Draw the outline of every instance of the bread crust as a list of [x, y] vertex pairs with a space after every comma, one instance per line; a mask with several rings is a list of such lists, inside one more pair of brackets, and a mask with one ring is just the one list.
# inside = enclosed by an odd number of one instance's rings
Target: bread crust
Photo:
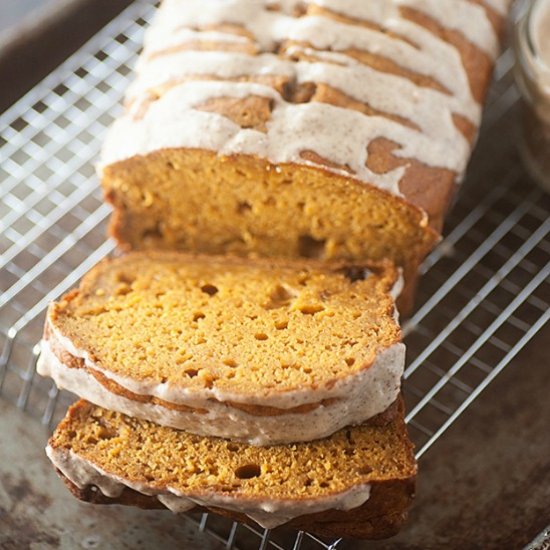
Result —
[[[415, 495], [416, 481], [414, 477], [405, 479], [372, 484], [371, 496], [363, 505], [348, 511], [334, 510], [301, 516], [286, 523], [281, 529], [291, 529], [305, 531], [314, 535], [332, 538], [369, 539], [374, 540], [388, 538], [396, 534], [407, 519], [409, 507]], [[155, 497], [141, 494], [127, 487], [120, 496], [113, 498], [107, 497], [96, 487], [92, 485], [80, 489], [60, 472], [56, 470], [71, 493], [80, 500], [94, 504], [120, 504], [126, 506], [133, 506], [147, 510], [166, 510], [165, 506]], [[210, 512], [241, 523], [257, 526], [247, 515], [220, 508], [207, 508], [197, 505], [191, 512]]]
[[[284, 524], [283, 528], [304, 530], [319, 536], [367, 539], [378, 539], [390, 537], [396, 533], [407, 518], [408, 510], [415, 495], [416, 474], [417, 470], [413, 445], [409, 439], [404, 421], [404, 402], [402, 396], [396, 401], [397, 417], [394, 428], [399, 439], [399, 449], [395, 449], [396, 456], [400, 456], [399, 461], [399, 471], [392, 476], [386, 473], [370, 474], [368, 482], [371, 488], [369, 499], [360, 506], [347, 511], [331, 509], [324, 511], [296, 517]], [[96, 504], [117, 504], [134, 506], [146, 509], [165, 509], [164, 505], [154, 495], [148, 496], [126, 486], [118, 497], [106, 497], [94, 484], [78, 487], [61, 472], [56, 470], [74, 496], [83, 501]], [[91, 411], [98, 409], [82, 399], [71, 407], [49, 442], [52, 449], [61, 449], [70, 450], [73, 446], [72, 439], [78, 437], [74, 430], [79, 430], [79, 423], [87, 422]], [[236, 521], [255, 524], [246, 514], [218, 507], [195, 506], [192, 511], [203, 512], [207, 511], [224, 516]], [[128, 483], [141, 484], [140, 478], [128, 476]], [[195, 493], [197, 497], [208, 497], [211, 493], [203, 490]], [[245, 495], [247, 500], [254, 499], [256, 495], [252, 492]], [[353, 438], [352, 428], [347, 436]], [[368, 461], [368, 454], [361, 459]], [[266, 497], [257, 494], [259, 500]], [[215, 483], [211, 490], [217, 491]], [[157, 482], [155, 493], [160, 487]], [[268, 449], [262, 452], [269, 453]]]
[[[282, 529], [304, 530], [315, 535], [331, 538], [382, 539], [395, 535], [408, 517], [408, 510], [414, 498], [416, 482], [415, 475], [405, 479], [372, 483], [370, 497], [362, 506], [348, 511], [332, 510], [297, 517], [285, 524]], [[96, 487], [92, 485], [80, 489], [58, 470], [56, 470], [59, 475], [72, 494], [81, 501], [96, 504], [111, 505], [115, 504], [139, 507], [143, 509], [167, 510], [165, 506], [154, 496], [145, 495], [129, 488], [125, 488], [120, 496], [113, 498], [107, 497]], [[256, 525], [249, 517], [243, 514], [221, 508], [196, 506], [190, 512], [209, 512], [226, 517], [231, 520], [252, 525]]]

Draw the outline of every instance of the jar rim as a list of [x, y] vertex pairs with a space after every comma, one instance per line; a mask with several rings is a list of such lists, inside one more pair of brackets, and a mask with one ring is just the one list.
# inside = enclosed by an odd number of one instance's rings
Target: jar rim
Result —
[[545, 8], [549, 11], [547, 16], [550, 21], [550, 0], [532, 0], [527, 8], [527, 12], [525, 15], [525, 41], [530, 54], [535, 62], [550, 70], [550, 61], [543, 58], [535, 43], [535, 18], [539, 15], [541, 10]]

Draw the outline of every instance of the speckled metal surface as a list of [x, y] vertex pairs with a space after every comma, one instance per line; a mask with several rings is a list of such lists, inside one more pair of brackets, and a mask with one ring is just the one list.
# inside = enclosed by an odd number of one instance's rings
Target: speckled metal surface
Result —
[[547, 328], [516, 359], [513, 363], [469, 409], [437, 444], [437, 448], [426, 455], [421, 465], [417, 499], [407, 526], [397, 537], [388, 542], [369, 545], [367, 548], [405, 550], [432, 548], [513, 550], [522, 548], [535, 538], [550, 522], [550, 407], [548, 373], [549, 360], [547, 344], [550, 334]]
[[0, 432], [2, 440], [0, 446], [0, 550], [13, 550], [98, 549], [112, 550], [145, 549], [170, 549], [174, 548], [212, 550], [223, 548], [218, 542], [201, 534], [193, 523], [181, 516], [175, 516], [170, 513], [143, 511], [138, 509], [119, 507], [115, 509], [84, 504], [72, 498], [67, 498], [67, 490], [55, 473], [43, 451], [49, 432], [36, 422], [30, 421], [27, 415], [4, 400], [0, 400]]

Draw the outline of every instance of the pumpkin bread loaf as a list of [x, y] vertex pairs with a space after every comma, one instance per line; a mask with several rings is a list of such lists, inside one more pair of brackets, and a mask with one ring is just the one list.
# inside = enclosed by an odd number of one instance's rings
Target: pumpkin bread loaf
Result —
[[356, 260], [389, 258], [404, 269], [406, 286], [399, 305], [403, 314], [410, 309], [418, 265], [438, 240], [448, 206], [463, 175], [474, 142], [509, 0], [301, 0], [280, 2], [273, 0], [165, 0], [147, 35], [136, 78], [126, 94], [125, 110], [109, 132], [102, 154], [102, 183], [106, 199], [115, 207], [109, 231], [126, 249], [170, 248], [205, 252]]
[[392, 404], [398, 397], [404, 365], [404, 351], [392, 293], [398, 290], [401, 276], [388, 261], [353, 266], [310, 260], [251, 259], [150, 251], [133, 253], [102, 262], [84, 277], [79, 288], [67, 294], [49, 308], [38, 372], [54, 377], [57, 384], [101, 406], [199, 434], [232, 438], [259, 445], [305, 441], [327, 436], [345, 426], [361, 423], [385, 412], [380, 421], [392, 419]]
[[83, 401], [71, 407], [49, 442], [48, 455], [74, 494], [80, 499], [92, 502], [129, 504], [146, 508], [168, 508], [176, 512], [198, 509], [207, 510], [241, 521], [254, 521], [266, 527], [282, 525], [330, 537], [380, 538], [394, 535], [406, 517], [407, 509], [413, 496], [416, 467], [412, 447], [407, 435], [400, 402], [397, 416], [386, 426], [363, 425], [342, 430], [323, 440], [272, 447], [257, 447], [215, 438], [201, 437], [108, 411]]

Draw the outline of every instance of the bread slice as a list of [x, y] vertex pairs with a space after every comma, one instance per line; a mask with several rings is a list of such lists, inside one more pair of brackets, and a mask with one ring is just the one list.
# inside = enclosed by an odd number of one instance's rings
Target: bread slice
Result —
[[134, 81], [126, 96], [126, 110], [111, 129], [102, 152], [102, 183], [106, 199], [115, 206], [109, 232], [127, 249], [170, 248], [207, 252], [357, 260], [389, 258], [404, 269], [406, 285], [400, 304], [402, 312], [409, 311], [418, 265], [437, 241], [449, 205], [463, 175], [477, 131], [509, 0], [386, 0], [382, 3], [362, 0], [319, 0], [307, 2], [253, 2], [242, 0], [204, 4], [201, 0], [165, 0], [148, 34]]
[[402, 401], [394, 421], [384, 426], [364, 425], [339, 431], [329, 438], [313, 442], [271, 447], [257, 447], [216, 438], [201, 437], [108, 411], [82, 400], [71, 407], [50, 440], [47, 453], [75, 496], [83, 500], [98, 503], [118, 503], [150, 508], [168, 508], [178, 512], [194, 509], [208, 510], [241, 521], [256, 521], [267, 528], [282, 525], [330, 537], [381, 538], [393, 535], [405, 519], [414, 491], [416, 465], [404, 422]]
[[[142, 252], [104, 261], [84, 277], [80, 286], [49, 307], [38, 372], [53, 377], [59, 385], [101, 406], [202, 435], [226, 437], [260, 445], [310, 440], [324, 437], [345, 426], [360, 423], [387, 410], [397, 398], [404, 365], [404, 347], [394, 305], [394, 295], [400, 284], [399, 272], [388, 262], [351, 266], [310, 261], [251, 259], [191, 255], [173, 252]], [[391, 417], [391, 408], [382, 419]]]

